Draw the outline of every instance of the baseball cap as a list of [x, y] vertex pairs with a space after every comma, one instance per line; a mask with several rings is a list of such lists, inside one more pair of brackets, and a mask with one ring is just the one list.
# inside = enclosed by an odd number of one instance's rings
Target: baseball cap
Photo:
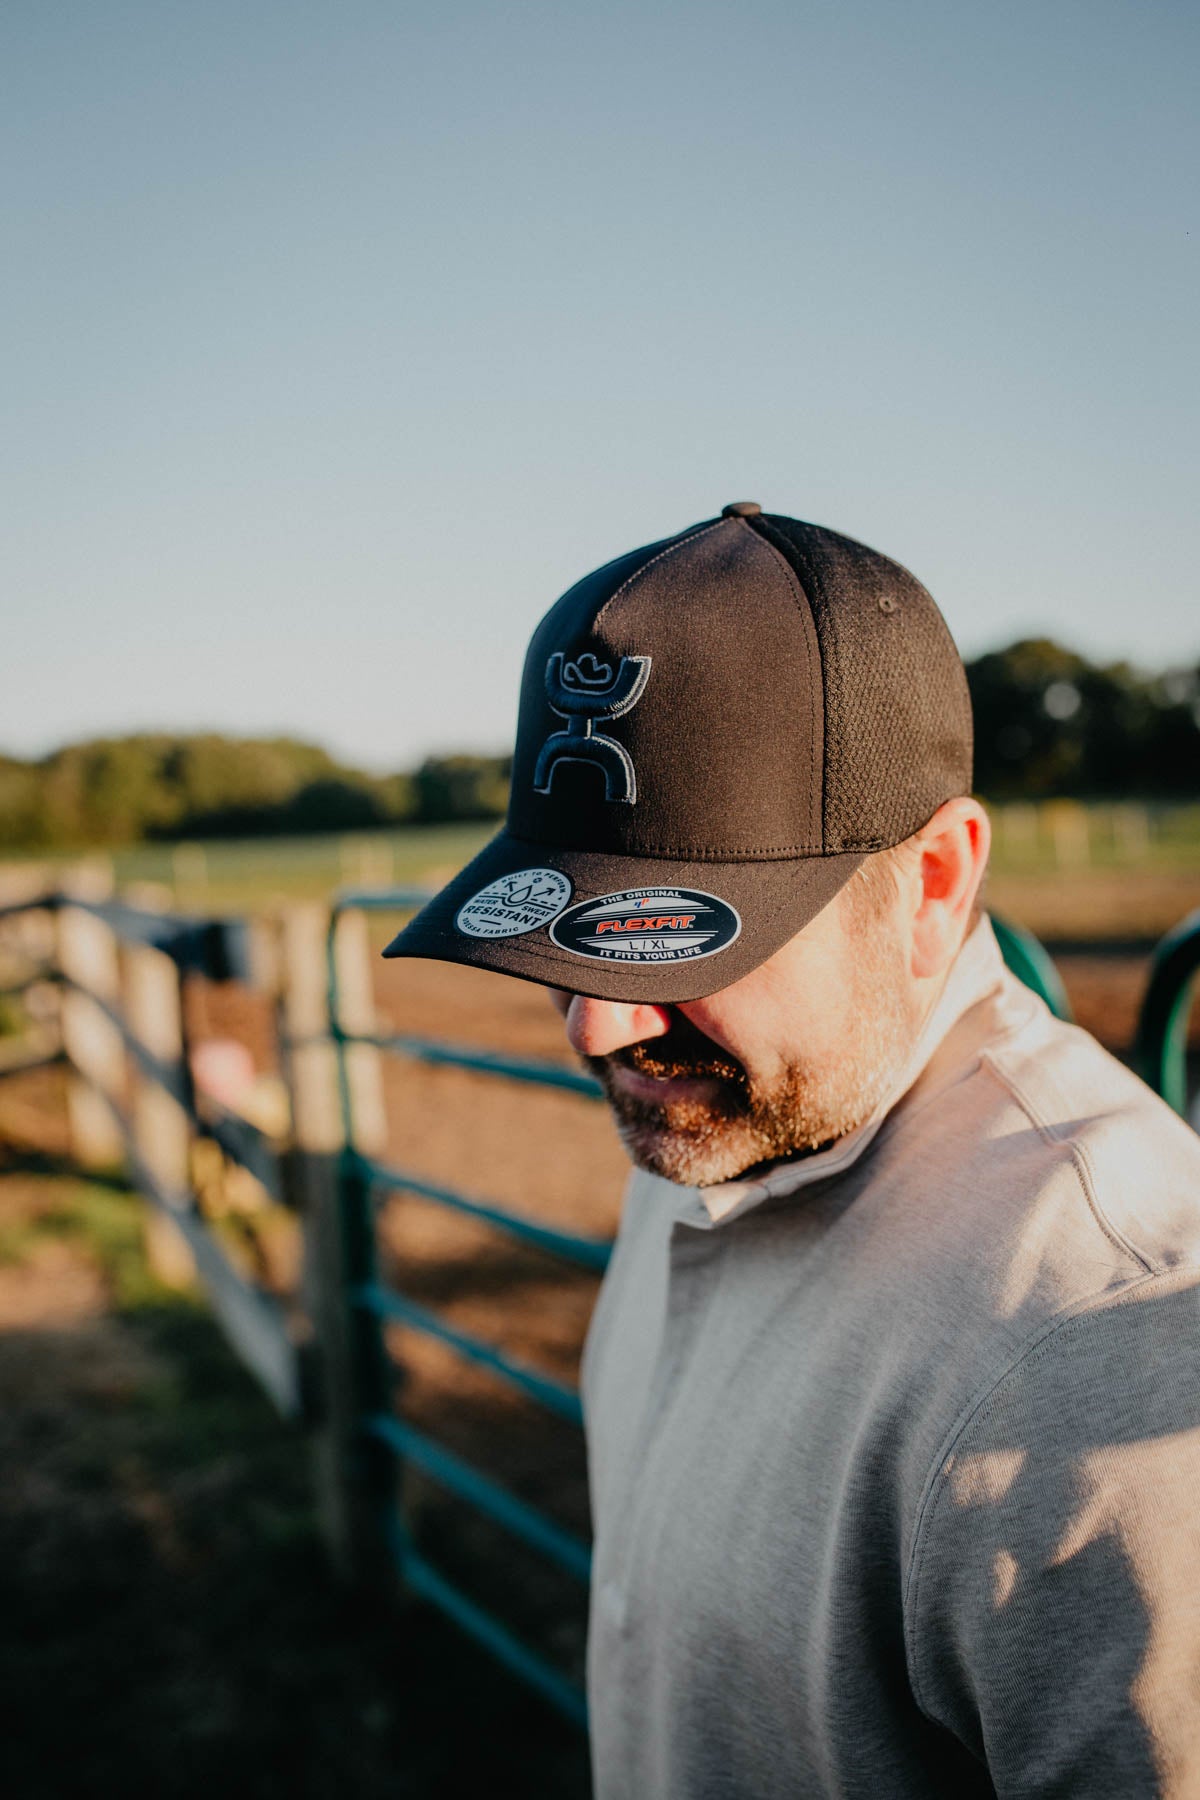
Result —
[[580, 580], [549, 610], [532, 637], [524, 668], [506, 826], [387, 946], [384, 956], [430, 958], [481, 967], [598, 998], [665, 1003], [697, 999], [727, 987], [774, 954], [829, 902], [867, 856], [918, 831], [945, 800], [970, 790], [972, 737], [970, 703], [961, 659], [932, 596], [906, 569], [863, 544], [824, 528], [737, 501], [711, 519], [618, 558]]

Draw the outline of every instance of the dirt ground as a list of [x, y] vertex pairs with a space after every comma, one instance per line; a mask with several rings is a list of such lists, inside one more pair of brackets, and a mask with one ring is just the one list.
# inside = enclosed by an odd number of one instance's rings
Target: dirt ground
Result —
[[237, 1363], [201, 1303], [155, 1289], [141, 1258], [139, 1202], [129, 1193], [21, 1166], [12, 1156], [0, 1174], [0, 1601], [0, 1790], [24, 1800], [74, 1800], [108, 1794], [199, 1800], [222, 1788], [288, 1800], [365, 1800], [473, 1796], [495, 1787], [498, 1767], [512, 1777], [506, 1791], [584, 1800], [589, 1786], [580, 1737], [427, 1609], [379, 1592], [372, 1601], [349, 1597], [332, 1582], [312, 1512], [306, 1447], [294, 1429], [281, 1423]]
[[[590, 1788], [579, 1737], [426, 1608], [402, 1600], [352, 1601], [330, 1579], [311, 1510], [306, 1445], [258, 1395], [197, 1300], [157, 1288], [143, 1262], [137, 1199], [66, 1174], [59, 1073], [0, 1082], [0, 1288], [0, 1702], [11, 1714], [0, 1734], [0, 1778], [14, 1795], [39, 1800], [112, 1791], [193, 1800], [238, 1770], [250, 1792], [310, 1800], [474, 1795], [502, 1769], [513, 1792], [584, 1800]], [[603, 1107], [584, 1098], [390, 1057], [384, 1067], [390, 1162], [573, 1230], [606, 1237], [615, 1228], [626, 1164]], [[379, 1234], [387, 1278], [450, 1320], [548, 1373], [573, 1381], [597, 1281], [403, 1193], [382, 1205]], [[589, 1528], [581, 1437], [441, 1346], [399, 1329], [389, 1339], [404, 1376], [397, 1404], [429, 1433], [581, 1533]], [[575, 1677], [582, 1675], [583, 1596], [425, 1482], [409, 1475], [403, 1501], [420, 1542], [454, 1575]], [[538, 989], [473, 971], [401, 962], [380, 974], [379, 1008], [395, 1030], [568, 1062], [559, 1021]], [[1147, 969], [1144, 956], [1066, 956], [1061, 964], [1076, 1017], [1119, 1053], [1127, 1050]], [[269, 1016], [236, 989], [212, 990], [195, 1002], [203, 1034], [239, 1036], [265, 1071], [273, 1062]]]

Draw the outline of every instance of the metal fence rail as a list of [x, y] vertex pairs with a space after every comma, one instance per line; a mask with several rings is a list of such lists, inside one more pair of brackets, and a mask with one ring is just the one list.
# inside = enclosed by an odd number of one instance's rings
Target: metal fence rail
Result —
[[[347, 1237], [360, 1247], [358, 1261], [374, 1269], [375, 1257], [362, 1255], [362, 1241], [374, 1232], [375, 1198], [380, 1192], [405, 1191], [479, 1221], [570, 1264], [601, 1274], [612, 1251], [609, 1243], [542, 1224], [496, 1202], [481, 1199], [362, 1155], [356, 1147], [351, 1085], [346, 1074], [348, 1049], [365, 1044], [383, 1052], [597, 1099], [602, 1091], [592, 1078], [552, 1064], [391, 1033], [374, 1034], [349, 1030], [342, 1021], [335, 949], [338, 921], [348, 912], [405, 912], [423, 904], [426, 893], [404, 890], [390, 893], [352, 892], [338, 897], [331, 916], [327, 956], [330, 1030], [337, 1048], [345, 1143], [341, 1161], [341, 1196]], [[402, 1465], [409, 1460], [492, 1520], [586, 1584], [590, 1562], [589, 1547], [540, 1509], [512, 1495], [489, 1477], [389, 1412], [369, 1411], [360, 1418], [360, 1430], [387, 1451], [387, 1461], [374, 1465], [387, 1518], [387, 1539], [400, 1579], [459, 1625], [576, 1724], [587, 1722], [583, 1690], [435, 1567], [414, 1544], [402, 1521], [397, 1496]], [[390, 1321], [444, 1344], [573, 1427], [582, 1428], [582, 1408], [578, 1390], [528, 1366], [372, 1276], [352, 1287], [350, 1300], [369, 1339], [366, 1353], [376, 1372], [387, 1359], [381, 1328]]]
[[1200, 964], [1200, 909], [1188, 916], [1161, 941], [1153, 955], [1150, 978], [1141, 1007], [1133, 1057], [1135, 1069], [1180, 1115], [1187, 1112], [1186, 1044], [1191, 992]]
[[[426, 1178], [379, 1162], [351, 1150], [357, 1168], [373, 1188], [406, 1191], [482, 1221], [513, 1237], [601, 1274], [611, 1257], [611, 1243], [547, 1226], [515, 1211], [430, 1181]], [[346, 1042], [371, 1041], [357, 1036]], [[465, 1062], [458, 1066], [473, 1068], [473, 1063]]]
[[991, 915], [991, 923], [1004, 960], [1011, 972], [1042, 998], [1055, 1016], [1066, 1022], [1071, 1022], [1072, 1013], [1061, 975], [1045, 948], [1033, 934], [1013, 922]]

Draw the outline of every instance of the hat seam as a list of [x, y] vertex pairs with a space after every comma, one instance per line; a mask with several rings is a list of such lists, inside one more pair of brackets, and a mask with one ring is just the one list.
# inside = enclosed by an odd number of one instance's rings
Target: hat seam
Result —
[[670, 847], [609, 847], [599, 850], [583, 845], [567, 845], [560, 839], [536, 838], [522, 832], [513, 834], [514, 840], [541, 848], [550, 848], [565, 854], [576, 852], [616, 858], [642, 858], [672, 860], [687, 859], [699, 862], [732, 862], [749, 864], [760, 861], [800, 858], [808, 860], [826, 860], [838, 856], [865, 853], [890, 847], [890, 840], [881, 837], [858, 841], [839, 850], [825, 850], [822, 845], [792, 844], [765, 847], [751, 851], [741, 848], [718, 848], [682, 845]]
[[[766, 515], [760, 514], [747, 526], [772, 548], [792, 573], [801, 592], [805, 595], [818, 645], [818, 655], [820, 660], [823, 716], [821, 812], [822, 840], [828, 841], [829, 795], [828, 791], [830, 760], [828, 750], [828, 740], [830, 728], [829, 685], [822, 631], [813, 600], [808, 594], [788, 554], [788, 540], [770, 521]], [[834, 630], [831, 648], [838, 654], [837, 634]], [[818, 596], [824, 604], [825, 597], [817, 577]], [[827, 616], [830, 610], [826, 604], [823, 610]], [[884, 846], [872, 844], [872, 848]]]
[[603, 603], [594, 616], [589, 631], [590, 636], [595, 634], [608, 610], [627, 590], [652, 569], [662, 560], [711, 531], [731, 521], [720, 519], [693, 528], [687, 534], [679, 536], [647, 562], [639, 566]]
[[826, 741], [828, 723], [824, 668], [819, 636], [812, 604], [796, 572], [781, 551], [765, 535], [753, 530], [749, 519], [738, 520], [775, 559], [772, 565], [777, 574], [782, 573], [788, 595], [803, 625], [806, 612], [808, 628], [802, 630], [810, 686], [813, 685], [812, 653], [815, 645], [821, 701], [821, 769], [817, 771], [816, 760], [815, 733], [809, 733], [808, 754], [810, 793], [820, 777], [820, 832], [822, 848], [825, 842], [825, 799]]

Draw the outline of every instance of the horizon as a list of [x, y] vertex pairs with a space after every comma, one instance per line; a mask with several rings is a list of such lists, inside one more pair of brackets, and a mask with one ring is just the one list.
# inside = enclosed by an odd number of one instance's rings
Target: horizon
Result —
[[[434, 749], [418, 750], [409, 762], [375, 766], [344, 756], [334, 743], [290, 730], [244, 730], [234, 727], [198, 726], [181, 729], [175, 726], [149, 724], [115, 732], [105, 732], [64, 740], [41, 752], [25, 753], [13, 751], [0, 742], [0, 758], [21, 762], [43, 762], [60, 753], [97, 742], [152, 738], [215, 738], [252, 743], [277, 740], [289, 740], [329, 754], [341, 766], [375, 777], [412, 772], [424, 761], [460, 755], [501, 761], [512, 755], [513, 742], [504, 745], [472, 743], [447, 744]], [[1125, 657], [1090, 664], [1099, 671], [1123, 668], [1148, 681], [1160, 680], [1176, 673], [1200, 674], [1200, 650], [1189, 659], [1154, 667]], [[1054, 640], [1025, 638], [981, 650], [976, 657], [964, 657], [964, 667], [986, 655], [1002, 654], [1030, 641], [1052, 642], [1066, 654], [1083, 655], [1072, 646]], [[1200, 709], [1200, 698], [1193, 702], [1194, 710]]]
[[137, 730], [307, 736], [365, 770], [512, 741], [524, 645], [548, 605], [586, 571], [743, 498], [859, 537], [913, 570], [935, 596], [966, 659], [1024, 636], [1059, 638], [1096, 661], [1178, 667], [1200, 654], [1196, 537], [1195, 169], [1200, 133], [1192, 92], [1200, 20], [1191, 10], [1019, 4], [998, 15], [922, 0], [905, 10], [750, 0], [737, 19], [707, 1], [650, 15], [620, 0], [601, 17], [540, 6], [513, 17], [465, 0], [422, 17], [355, 3], [332, 18], [272, 1], [250, 13], [223, 0], [186, 17], [134, 0], [102, 10], [27, 11], [0, 19], [11, 97], [2, 122], [10, 276], [0, 293], [0, 322], [10, 345], [5, 586], [12, 654], [29, 676], [12, 687], [0, 729], [13, 756]]

